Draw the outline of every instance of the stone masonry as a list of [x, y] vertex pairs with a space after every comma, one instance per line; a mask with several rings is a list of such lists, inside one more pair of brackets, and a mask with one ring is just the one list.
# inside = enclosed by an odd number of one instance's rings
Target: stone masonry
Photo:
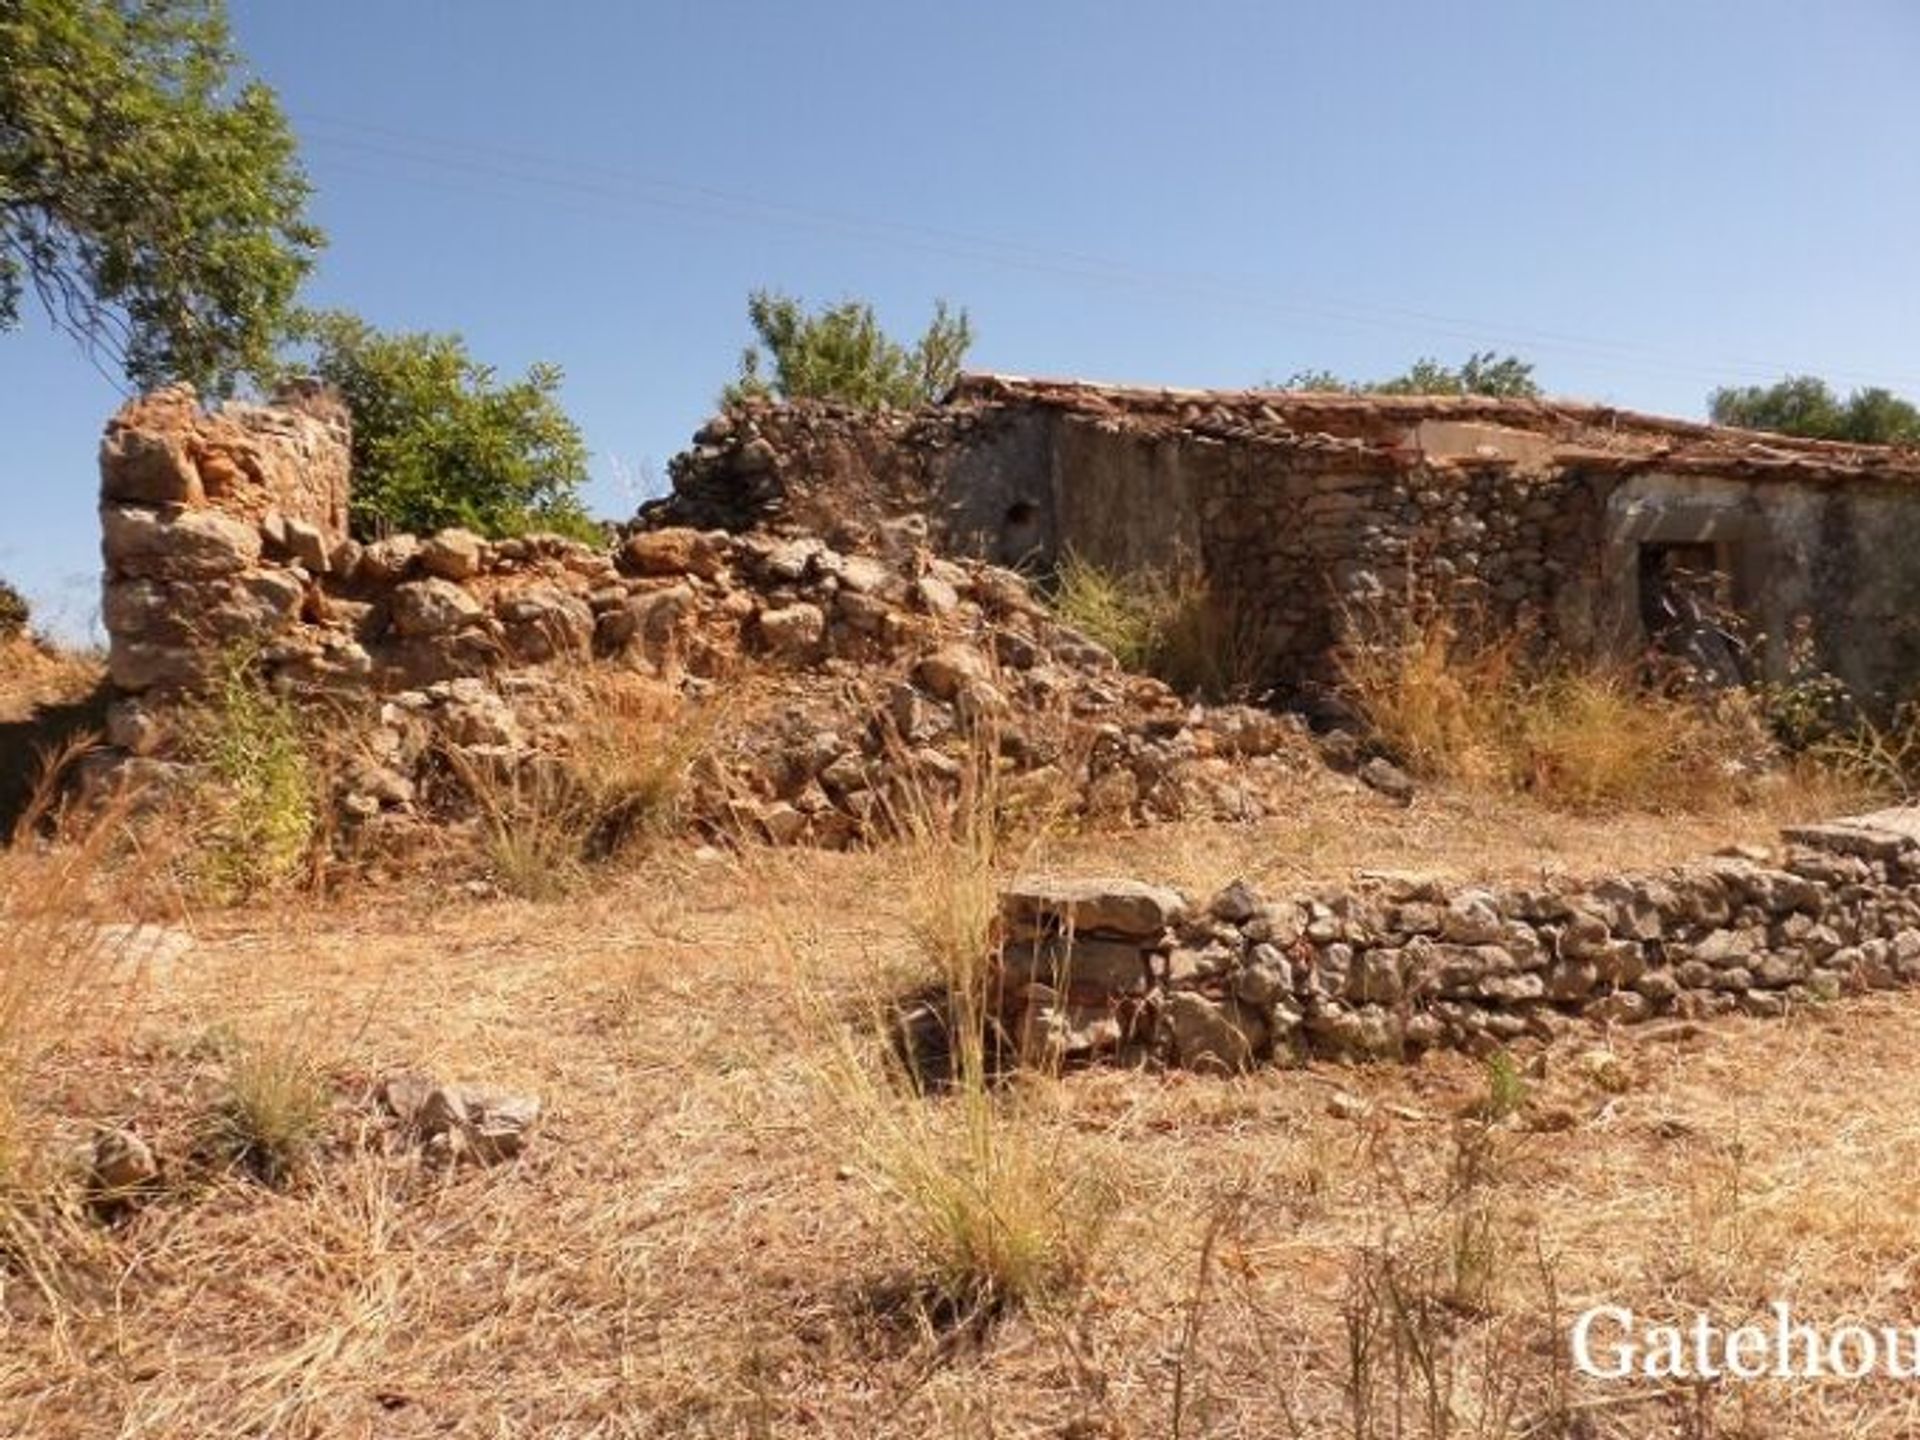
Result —
[[1042, 879], [1018, 884], [1005, 891], [997, 972], [1006, 1021], [1028, 1049], [1069, 1061], [1154, 1058], [1181, 1067], [1229, 1070], [1311, 1056], [1399, 1060], [1439, 1046], [1477, 1053], [1553, 1039], [1574, 1024], [1633, 1024], [1661, 1017], [1696, 1019], [1726, 1013], [1771, 1017], [1851, 993], [1920, 984], [1920, 809], [1907, 808], [1786, 831], [1781, 854], [1729, 853], [1656, 873], [1524, 886], [1466, 887], [1415, 876], [1375, 874], [1351, 886], [1285, 896], [1264, 895], [1237, 881], [1200, 906], [1174, 890], [1133, 881]]
[[591, 716], [569, 714], [564, 702], [587, 670], [645, 681], [696, 709], [724, 686], [727, 724], [695, 776], [695, 821], [718, 833], [828, 846], [852, 843], [919, 793], [952, 791], [983, 747], [997, 754], [1007, 778], [1074, 812], [1121, 823], [1191, 814], [1258, 815], [1267, 781], [1314, 762], [1299, 722], [1246, 707], [1194, 708], [1153, 679], [1121, 673], [1110, 654], [1055, 619], [1020, 576], [978, 561], [951, 561], [928, 549], [916, 524], [831, 544], [819, 535], [674, 527], [640, 530], [602, 548], [544, 534], [490, 541], [460, 530], [360, 543], [347, 532], [349, 438], [344, 414], [322, 394], [296, 390], [267, 405], [202, 410], [190, 391], [175, 388], [131, 403], [111, 420], [101, 452], [105, 620], [110, 639], [110, 739], [123, 751], [165, 767], [180, 753], [170, 721], [228, 657], [242, 655], [272, 688], [361, 717], [332, 729], [365, 740], [339, 768], [341, 816], [350, 831], [403, 829], [434, 817], [446, 770], [542, 764]]
[[1920, 562], [1896, 538], [1920, 521], [1920, 452], [1749, 433], [1577, 403], [1462, 397], [1389, 397], [1254, 391], [1188, 391], [967, 375], [941, 405], [875, 415], [823, 404], [748, 404], [710, 423], [672, 470], [676, 493], [658, 509], [681, 524], [794, 526], [860, 538], [913, 517], [941, 549], [1044, 570], [1069, 550], [1110, 568], [1191, 566], [1200, 571], [1279, 690], [1325, 678], [1357, 615], [1394, 619], [1451, 604], [1505, 628], [1518, 624], [1574, 654], [1634, 655], [1647, 641], [1643, 604], [1662, 557], [1677, 550], [1717, 575], [1756, 648], [1754, 668], [1779, 679], [1797, 659], [1789, 637], [1811, 638], [1818, 661], [1866, 699], [1892, 703], [1920, 680]]

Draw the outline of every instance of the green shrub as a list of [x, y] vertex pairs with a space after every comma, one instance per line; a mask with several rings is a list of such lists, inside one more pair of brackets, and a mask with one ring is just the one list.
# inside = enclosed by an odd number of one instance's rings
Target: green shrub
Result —
[[825, 399], [866, 407], [908, 407], [938, 399], [956, 380], [973, 337], [967, 312], [951, 313], [944, 301], [937, 301], [930, 326], [912, 346], [902, 345], [883, 333], [870, 303], [850, 299], [807, 314], [798, 299], [775, 292], [755, 291], [747, 309], [759, 342], [742, 353], [739, 379], [722, 394], [723, 405], [752, 396]]
[[298, 330], [310, 354], [284, 370], [309, 369], [340, 392], [352, 415], [352, 526], [363, 539], [394, 530], [426, 533], [457, 525], [491, 537], [545, 530], [596, 543], [602, 536], [577, 499], [588, 475], [586, 442], [556, 398], [562, 372], [551, 364], [534, 364], [519, 381], [501, 381], [493, 368], [471, 358], [460, 335], [379, 331], [358, 317], [340, 311], [305, 314]]

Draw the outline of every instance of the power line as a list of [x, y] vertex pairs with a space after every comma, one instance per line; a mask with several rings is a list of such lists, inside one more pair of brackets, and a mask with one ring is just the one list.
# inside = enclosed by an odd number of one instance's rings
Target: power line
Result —
[[[1526, 327], [1491, 325], [1425, 311], [1333, 301], [1310, 303], [1276, 297], [1257, 288], [1257, 282], [1194, 274], [1141, 270], [1126, 263], [1072, 251], [1053, 250], [929, 226], [818, 210], [598, 164], [566, 161], [537, 153], [420, 135], [309, 112], [295, 113], [321, 130], [306, 137], [319, 146], [522, 188], [566, 194], [595, 206], [654, 209], [738, 223], [827, 230], [930, 254], [1060, 276], [1149, 293], [1221, 303], [1342, 327], [1360, 326], [1449, 337], [1468, 343], [1555, 349], [1645, 370], [1723, 381], [1736, 378], [1773, 379], [1796, 368], [1754, 360], [1698, 361], [1642, 344]], [[1835, 379], [1874, 384], [1877, 378], [1835, 370]], [[514, 194], [482, 186], [466, 192], [511, 200]], [[1920, 383], [1910, 379], [1892, 381], [1906, 389]]]

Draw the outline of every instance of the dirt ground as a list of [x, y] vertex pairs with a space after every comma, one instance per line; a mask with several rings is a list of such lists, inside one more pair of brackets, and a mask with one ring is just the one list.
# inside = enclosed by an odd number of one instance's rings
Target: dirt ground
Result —
[[[168, 962], [103, 970], [26, 1087], [29, 1127], [53, 1154], [83, 1149], [95, 1125], [136, 1123], [168, 1167], [162, 1194], [116, 1226], [76, 1223], [54, 1278], [12, 1273], [0, 1309], [0, 1434], [11, 1436], [1054, 1436], [1898, 1436], [1920, 1434], [1916, 1393], [1895, 1383], [1590, 1381], [1567, 1373], [1567, 1328], [1576, 1311], [1606, 1302], [1664, 1319], [1706, 1311], [1736, 1324], [1781, 1299], [1814, 1319], [1909, 1323], [1920, 1237], [1920, 1119], [1908, 1097], [1920, 1048], [1920, 1003], [1904, 997], [1851, 1001], [1781, 1020], [1666, 1028], [1584, 1038], [1524, 1063], [1523, 1098], [1498, 1124], [1462, 1119], [1489, 1095], [1488, 1069], [1459, 1055], [1407, 1067], [1317, 1066], [1228, 1079], [1115, 1070], [1023, 1079], [999, 1102], [1000, 1126], [1099, 1184], [1083, 1281], [1023, 1311], [958, 1317], [928, 1300], [897, 1192], [863, 1160], [868, 1113], [833, 1079], [847, 1029], [927, 973], [907, 919], [915, 881], [897, 854], [714, 853], [676, 844], [558, 904], [469, 899], [450, 882], [185, 918], [195, 947]], [[1404, 812], [1365, 792], [1320, 785], [1288, 819], [1246, 829], [1201, 825], [1052, 844], [1023, 864], [1173, 880], [1199, 890], [1242, 872], [1267, 885], [1387, 867], [1488, 876], [1659, 862], [1765, 834], [1779, 815], [1577, 823], [1482, 798], [1428, 794]], [[321, 1066], [334, 1102], [324, 1150], [284, 1191], [194, 1162], [194, 1136], [236, 1044], [267, 1038], [299, 1046]], [[435, 1170], [387, 1143], [369, 1092], [398, 1066], [537, 1093], [547, 1112], [527, 1155], [502, 1167]]]

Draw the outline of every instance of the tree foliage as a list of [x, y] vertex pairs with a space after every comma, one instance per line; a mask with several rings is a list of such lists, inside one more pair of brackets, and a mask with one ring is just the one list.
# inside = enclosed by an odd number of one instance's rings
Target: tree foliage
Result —
[[550, 364], [534, 364], [519, 381], [501, 382], [493, 369], [472, 359], [459, 335], [383, 333], [356, 316], [338, 311], [305, 314], [295, 327], [308, 352], [301, 364], [280, 367], [310, 371], [340, 390], [353, 420], [353, 529], [364, 538], [392, 531], [429, 532], [455, 524], [492, 537], [547, 529], [584, 537], [594, 530], [577, 496], [587, 477], [587, 451], [580, 431], [555, 398], [562, 371]]
[[1790, 376], [1773, 385], [1720, 388], [1711, 394], [1708, 410], [1716, 423], [1806, 437], [1879, 444], [1920, 444], [1920, 408], [1881, 387], [1856, 389], [1843, 400], [1824, 380], [1813, 376]]
[[893, 340], [882, 331], [870, 303], [849, 299], [808, 314], [799, 299], [776, 292], [756, 290], [749, 298], [748, 315], [759, 342], [743, 351], [739, 378], [722, 394], [723, 404], [751, 396], [828, 399], [866, 407], [910, 406], [939, 398], [957, 378], [974, 335], [965, 309], [952, 313], [944, 300], [937, 301], [930, 327], [909, 347]]
[[179, 378], [218, 389], [268, 357], [322, 237], [303, 215], [310, 188], [295, 158], [295, 142], [272, 92], [259, 82], [240, 83], [222, 0], [0, 0], [0, 329], [17, 324], [23, 293], [33, 291], [54, 325], [116, 361], [140, 385]]
[[0, 580], [0, 639], [12, 638], [25, 631], [31, 619], [31, 607], [24, 595], [16, 588], [4, 580]]
[[1283, 388], [1291, 390], [1362, 394], [1463, 396], [1476, 395], [1505, 398], [1538, 398], [1542, 392], [1534, 377], [1534, 365], [1511, 355], [1501, 356], [1488, 351], [1471, 353], [1459, 367], [1450, 367], [1431, 357], [1418, 360], [1402, 375], [1370, 382], [1353, 382], [1324, 369], [1297, 372], [1286, 381]]

